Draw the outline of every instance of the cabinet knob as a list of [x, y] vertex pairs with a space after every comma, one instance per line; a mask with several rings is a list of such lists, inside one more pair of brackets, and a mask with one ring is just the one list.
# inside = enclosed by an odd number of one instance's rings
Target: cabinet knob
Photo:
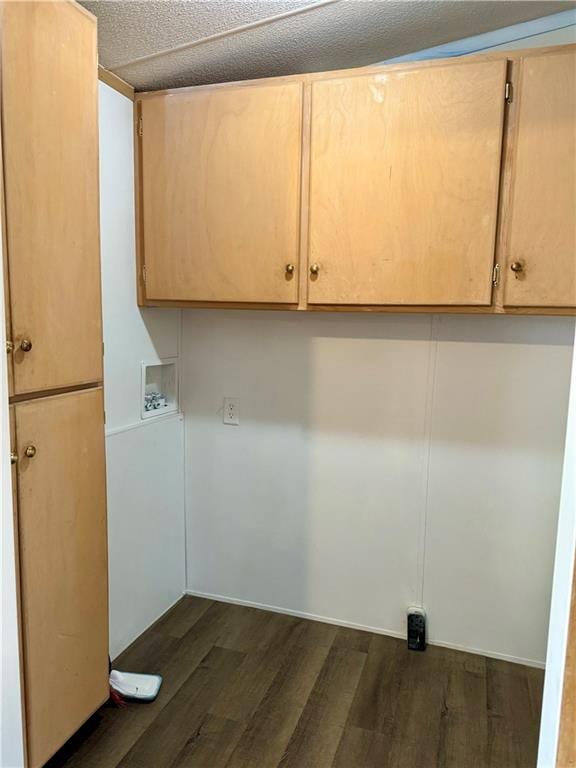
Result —
[[26, 447], [24, 451], [25, 456], [29, 458], [33, 458], [36, 454], [36, 447], [31, 444], [27, 446]]
[[16, 452], [12, 451], [11, 451], [10, 455], [10, 459], [11, 465], [12, 465], [16, 464], [18, 460], [18, 456]]
[[31, 339], [23, 338], [20, 344], [20, 348], [23, 352], [27, 352], [31, 350], [32, 348], [32, 343]]
[[286, 274], [290, 275], [294, 274], [295, 270], [295, 265], [290, 263], [287, 263], [285, 269]]
[[318, 275], [320, 268], [319, 264], [318, 264], [315, 263], [310, 266], [310, 274], [313, 275]]
[[14, 351], [14, 343], [10, 340], [6, 340], [6, 353], [9, 354]]
[[510, 268], [515, 274], [518, 274], [523, 272], [524, 268], [523, 264], [520, 262], [516, 261], [511, 263]]

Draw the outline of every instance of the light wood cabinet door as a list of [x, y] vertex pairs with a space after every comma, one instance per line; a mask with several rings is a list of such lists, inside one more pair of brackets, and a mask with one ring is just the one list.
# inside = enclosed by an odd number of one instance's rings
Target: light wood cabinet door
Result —
[[21, 600], [28, 751], [30, 768], [40, 767], [108, 697], [108, 614], [106, 492], [102, 390], [98, 388], [29, 401], [15, 405], [18, 464], [18, 511], [21, 578]]
[[[102, 357], [98, 205], [97, 41], [95, 20], [79, 6], [69, 2], [10, 2], [2, 4], [2, 108], [8, 265], [13, 339], [14, 394], [21, 394], [102, 381]], [[27, 340], [33, 344], [29, 351], [23, 351], [21, 344]]]
[[141, 187], [143, 226], [143, 248], [146, 273], [145, 293], [147, 299], [212, 302], [297, 303], [298, 275], [302, 86], [295, 83], [195, 90], [177, 94], [159, 95], [142, 100]]
[[503, 120], [506, 61], [452, 64], [315, 82], [312, 87], [309, 249], [308, 302], [323, 304], [378, 305], [489, 305], [491, 301]]
[[520, 79], [514, 96], [515, 126], [510, 157], [510, 194], [503, 212], [504, 240], [503, 266], [505, 271], [504, 302], [505, 306], [576, 307], [576, 53], [572, 51], [525, 57], [521, 62]]

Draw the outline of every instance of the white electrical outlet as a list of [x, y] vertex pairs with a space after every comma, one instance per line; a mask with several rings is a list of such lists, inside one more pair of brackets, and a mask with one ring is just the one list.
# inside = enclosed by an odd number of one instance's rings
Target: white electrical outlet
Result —
[[227, 425], [233, 425], [238, 426], [240, 423], [240, 403], [239, 398], [232, 398], [228, 397], [224, 398], [223, 415], [223, 423]]

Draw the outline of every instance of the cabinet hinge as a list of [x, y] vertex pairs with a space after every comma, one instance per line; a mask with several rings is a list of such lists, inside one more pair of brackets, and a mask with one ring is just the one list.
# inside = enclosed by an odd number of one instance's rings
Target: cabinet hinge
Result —
[[492, 282], [494, 286], [498, 286], [499, 285], [500, 277], [500, 266], [497, 262], [493, 268], [492, 281]]
[[139, 137], [143, 137], [143, 122], [141, 114], [138, 119], [138, 123], [137, 132]]
[[143, 282], [146, 282], [146, 276], [147, 278], [146, 271], [146, 267], [145, 264], [142, 268], [142, 276]]
[[505, 102], [508, 103], [512, 103], [513, 99], [513, 86], [512, 82], [508, 81], [507, 81], [505, 85]]

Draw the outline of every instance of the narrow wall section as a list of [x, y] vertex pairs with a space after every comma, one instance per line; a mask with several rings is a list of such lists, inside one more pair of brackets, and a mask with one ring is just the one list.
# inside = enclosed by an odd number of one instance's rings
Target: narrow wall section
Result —
[[141, 383], [141, 362], [179, 357], [180, 314], [179, 310], [139, 310], [136, 299], [134, 203], [133, 105], [130, 100], [100, 82], [100, 153], [101, 241], [104, 343], [104, 380], [106, 413], [110, 602], [110, 651], [113, 658], [177, 600], [184, 590], [184, 515], [183, 422], [180, 414], [142, 421], [140, 417]]
[[547, 660], [538, 761], [538, 768], [549, 768], [555, 765], [557, 752], [570, 615], [571, 592], [572, 588], [575, 557], [576, 535], [576, 347], [575, 349], [572, 371], [572, 379], [567, 429], [560, 511], [557, 534], [549, 636], [548, 634]]

